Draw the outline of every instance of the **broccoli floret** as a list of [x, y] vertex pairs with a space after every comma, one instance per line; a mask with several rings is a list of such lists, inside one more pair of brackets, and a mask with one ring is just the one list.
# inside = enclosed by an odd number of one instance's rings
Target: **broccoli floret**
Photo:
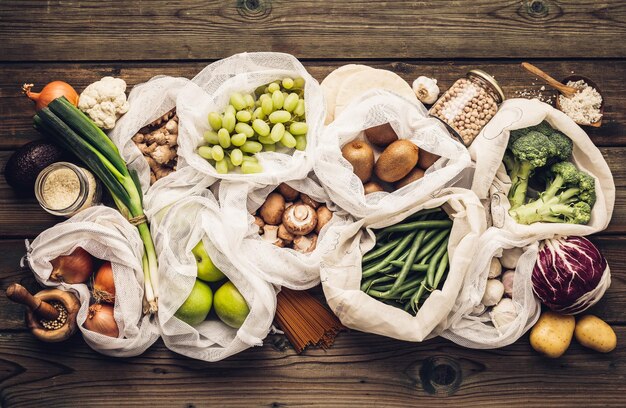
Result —
[[571, 157], [573, 148], [573, 143], [571, 139], [562, 133], [554, 129], [548, 137], [556, 147], [557, 151], [556, 157], [560, 160], [567, 160]]
[[537, 131], [530, 131], [524, 135], [517, 138], [514, 142], [509, 144], [510, 156], [504, 159], [511, 178], [512, 185], [509, 194], [509, 199], [511, 203], [511, 208], [515, 208], [524, 204], [528, 187], [528, 181], [532, 174], [535, 168], [539, 168], [545, 166], [551, 158], [556, 155], [556, 146], [552, 143], [548, 137]]
[[541, 133], [549, 137], [551, 133], [555, 131], [555, 129], [550, 126], [548, 122], [544, 120], [540, 124], [530, 127], [529, 129], [540, 132]]
[[510, 214], [519, 224], [531, 224], [535, 222], [555, 222], [581, 224], [587, 224], [590, 219], [592, 206], [595, 202], [595, 180], [588, 174], [579, 170], [571, 162], [561, 162], [551, 165], [547, 188], [537, 200], [510, 210]]

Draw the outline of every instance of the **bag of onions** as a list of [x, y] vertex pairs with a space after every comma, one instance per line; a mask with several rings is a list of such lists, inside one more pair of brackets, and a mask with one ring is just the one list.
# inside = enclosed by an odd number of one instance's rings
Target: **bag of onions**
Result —
[[585, 236], [606, 229], [612, 216], [615, 199], [615, 186], [611, 172], [602, 154], [582, 128], [564, 113], [543, 102], [525, 99], [511, 99], [504, 102], [492, 120], [487, 124], [469, 148], [470, 153], [476, 164], [472, 187], [481, 200], [489, 200], [493, 226], [509, 231], [521, 239], [531, 238], [539, 240], [561, 235]]
[[327, 233], [334, 225], [344, 225], [352, 221], [351, 217], [334, 205], [313, 174], [302, 180], [290, 181], [276, 185], [265, 186], [255, 189], [248, 184], [221, 182], [219, 190], [219, 201], [226, 218], [229, 222], [231, 232], [241, 238], [238, 247], [240, 256], [247, 258], [254, 273], [271, 283], [297, 290], [304, 290], [319, 284], [319, 264], [323, 253], [328, 250], [331, 243]]
[[42, 285], [73, 292], [80, 301], [81, 305], [76, 318], [77, 323], [87, 344], [98, 352], [111, 356], [126, 357], [139, 355], [154, 343], [159, 337], [159, 327], [142, 311], [143, 287], [143, 272], [142, 263], [143, 245], [136, 228], [132, 225], [116, 210], [103, 206], [95, 206], [82, 211], [66, 221], [58, 224], [41, 233], [27, 248], [28, 252], [24, 259]]
[[169, 288], [159, 298], [158, 318], [162, 337], [166, 346], [170, 349], [186, 356], [207, 361], [218, 361], [251, 347], [260, 345], [270, 330], [276, 309], [276, 293], [273, 286], [256, 275], [245, 261], [230, 230], [231, 226], [212, 194], [208, 191], [202, 196], [189, 197], [178, 202], [167, 211], [155, 234], [156, 249], [159, 255], [159, 280], [162, 287]]
[[532, 239], [521, 239], [495, 228], [490, 228], [480, 238], [474, 259], [465, 278], [461, 292], [448, 319], [450, 323], [449, 327], [443, 332], [442, 336], [464, 347], [480, 349], [489, 349], [507, 346], [513, 343], [531, 328], [539, 317], [541, 309], [539, 301], [533, 292], [531, 278], [538, 252], [538, 242]]
[[187, 196], [199, 194], [216, 180], [198, 173], [188, 168], [182, 168], [178, 155], [179, 133], [180, 121], [177, 114], [176, 99], [180, 91], [190, 81], [184, 78], [157, 76], [146, 82], [133, 87], [128, 98], [130, 108], [117, 122], [109, 135], [118, 148], [129, 169], [137, 171], [143, 194], [144, 212], [153, 225], [160, 217], [153, 218], [161, 210]]
[[463, 170], [470, 166], [470, 158], [464, 146], [452, 138], [440, 121], [428, 117], [427, 110], [419, 103], [409, 101], [394, 93], [380, 90], [373, 90], [364, 94], [351, 103], [324, 131], [317, 151], [314, 167], [315, 173], [335, 204], [357, 218], [369, 217], [373, 221], [381, 221], [389, 216], [411, 208], [415, 202], [452, 183], [460, 177]]
[[210, 64], [194, 77], [182, 90], [177, 99], [177, 110], [180, 120], [180, 168], [189, 166], [199, 173], [221, 179], [271, 185], [276, 185], [282, 181], [305, 178], [312, 167], [313, 156], [324, 121], [325, 111], [323, 92], [319, 84], [295, 57], [288, 54], [272, 52], [254, 52], [237, 54]]
[[[485, 229], [485, 216], [483, 207], [477, 197], [469, 190], [457, 188], [446, 188], [426, 198], [415, 200], [411, 208], [390, 215], [384, 220], [369, 224], [365, 218], [348, 225], [334, 226], [329, 233], [333, 239], [332, 249], [322, 256], [320, 272], [322, 285], [327, 302], [345, 327], [407, 341], [421, 341], [439, 334], [449, 326], [448, 316], [460, 293], [478, 249], [478, 239]], [[436, 226], [446, 224], [444, 230], [433, 230], [423, 235], [425, 226]], [[398, 264], [401, 270], [393, 269]], [[411, 291], [417, 290], [417, 296]]]

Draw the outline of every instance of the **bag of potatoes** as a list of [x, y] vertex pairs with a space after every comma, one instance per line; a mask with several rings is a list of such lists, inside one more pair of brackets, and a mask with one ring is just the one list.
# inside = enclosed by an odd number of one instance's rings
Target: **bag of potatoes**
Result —
[[[530, 239], [539, 240], [560, 235], [569, 235], [584, 236], [600, 231], [606, 228], [612, 216], [615, 199], [615, 186], [611, 172], [601, 152], [593, 143], [587, 134], [564, 113], [538, 100], [512, 99], [504, 102], [495, 116], [484, 128], [469, 148], [470, 153], [476, 164], [472, 188], [480, 198], [486, 200], [491, 208], [492, 226], [509, 231], [521, 239]], [[527, 197], [532, 200], [533, 189], [537, 189], [536, 195], [544, 191], [546, 183], [540, 180], [533, 182], [535, 178], [548, 173], [553, 161], [570, 161], [579, 170], [585, 172], [592, 177], [595, 183], [595, 202], [592, 207], [589, 221], [585, 224], [558, 222], [535, 222], [526, 225], [518, 222], [510, 214], [511, 202], [508, 196], [513, 184], [503, 162], [512, 131], [534, 127], [539, 130], [548, 125], [553, 133], [565, 136], [571, 140], [572, 150], [571, 157], [551, 158], [545, 166], [531, 172]], [[556, 152], [564, 155], [570, 148], [557, 145]]]
[[[477, 252], [478, 237], [485, 231], [485, 218], [483, 208], [476, 196], [469, 190], [457, 188], [446, 188], [429, 197], [416, 200], [412, 208], [390, 215], [385, 219], [370, 223], [365, 219], [361, 219], [351, 224], [334, 227], [328, 233], [333, 242], [330, 251], [323, 255], [320, 271], [322, 285], [328, 305], [346, 327], [407, 341], [420, 341], [437, 335], [449, 326], [448, 317], [461, 290], [469, 270], [470, 265]], [[421, 210], [442, 207], [453, 222], [447, 245], [449, 267], [445, 281], [440, 281], [441, 289], [431, 289], [429, 296], [414, 315], [398, 307], [376, 299], [362, 291], [363, 270], [362, 265], [363, 256], [376, 248], [376, 234], [373, 230], [395, 225]]]
[[448, 318], [450, 325], [442, 334], [442, 336], [464, 347], [482, 349], [489, 349], [503, 347], [514, 343], [532, 327], [540, 316], [541, 306], [533, 291], [531, 277], [538, 253], [538, 244], [536, 240], [516, 237], [509, 233], [495, 228], [490, 228], [480, 238], [475, 255], [451, 314]]
[[380, 220], [412, 207], [415, 202], [452, 183], [471, 162], [464, 146], [452, 138], [442, 124], [436, 119], [428, 118], [426, 109], [418, 102], [411, 102], [389, 91], [374, 90], [366, 93], [351, 103], [324, 131], [316, 155], [314, 171], [333, 202], [356, 218], [368, 217], [372, 221]]
[[323, 253], [327, 250], [331, 242], [327, 237], [327, 233], [332, 226], [345, 224], [353, 220], [346, 213], [334, 205], [312, 173], [308, 178], [290, 181], [276, 185], [252, 187], [248, 184], [221, 182], [218, 193], [220, 205], [227, 219], [231, 220], [230, 229], [231, 235], [240, 237], [238, 248], [240, 256], [250, 260], [251, 271], [270, 283], [296, 290], [304, 290], [319, 284], [319, 264]]
[[218, 361], [253, 346], [261, 345], [271, 326], [276, 309], [276, 295], [273, 286], [251, 271], [229, 231], [231, 227], [212, 194], [208, 191], [202, 196], [188, 197], [173, 205], [165, 215], [155, 235], [156, 250], [159, 255], [159, 281], [162, 288], [166, 288], [159, 297], [158, 320], [165, 345], [170, 349], [186, 356], [207, 361]]

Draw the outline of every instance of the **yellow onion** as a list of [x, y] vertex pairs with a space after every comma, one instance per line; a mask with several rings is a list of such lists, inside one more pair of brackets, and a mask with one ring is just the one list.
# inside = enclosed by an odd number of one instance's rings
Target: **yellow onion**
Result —
[[60, 256], [51, 261], [53, 269], [50, 278], [51, 280], [71, 284], [83, 283], [87, 281], [91, 275], [94, 268], [94, 257], [81, 247], [77, 247], [70, 255]]
[[89, 307], [88, 316], [84, 324], [84, 327], [89, 330], [106, 336], [118, 338], [119, 334], [119, 329], [114, 318], [114, 310], [113, 306], [106, 304], [102, 304], [96, 303]]
[[93, 284], [93, 295], [97, 302], [101, 302], [113, 304], [115, 301], [115, 295], [116, 293], [111, 263], [107, 261], [102, 264], [95, 276]]

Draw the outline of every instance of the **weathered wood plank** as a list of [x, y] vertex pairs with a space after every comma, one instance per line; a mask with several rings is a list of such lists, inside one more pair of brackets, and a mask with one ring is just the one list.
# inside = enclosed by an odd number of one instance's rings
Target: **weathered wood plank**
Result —
[[[566, 354], [558, 360], [548, 360], [531, 351], [527, 338], [501, 350], [482, 351], [463, 349], [447, 341], [439, 339], [413, 344], [355, 332], [341, 334], [330, 350], [310, 350], [300, 357], [290, 349], [280, 350], [270, 345], [246, 351], [221, 362], [210, 364], [185, 358], [169, 352], [160, 341], [141, 357], [122, 359], [107, 358], [92, 351], [77, 337], [63, 344], [47, 344], [36, 341], [29, 333], [0, 333], [0, 404], [11, 408], [39, 406], [56, 407], [73, 406], [79, 400], [82, 407], [131, 406], [221, 406], [264, 406], [273, 407], [306, 406], [367, 406], [408, 407], [417, 403], [470, 407], [503, 406], [521, 407], [534, 406], [566, 407], [577, 406], [620, 406], [623, 402], [620, 386], [626, 376], [626, 350], [622, 346], [609, 354], [604, 355], [584, 349], [574, 342]], [[450, 383], [457, 378], [461, 380], [456, 391], [449, 386], [438, 388], [443, 395], [430, 394], [423, 385], [436, 378], [439, 383]], [[618, 338], [626, 338], [626, 327], [616, 327]], [[427, 369], [434, 359], [438, 361], [436, 370]], [[452, 395], [442, 398], [450, 390]]]
[[[191, 78], [206, 66], [208, 62], [191, 62], [187, 63], [137, 63], [101, 64], [0, 64], [0, 115], [3, 119], [0, 123], [0, 149], [13, 149], [29, 141], [40, 137], [32, 128], [33, 104], [19, 92], [24, 82], [36, 82], [36, 89], [53, 80], [63, 80], [72, 84], [79, 92], [90, 83], [106, 75], [120, 76], [129, 83], [129, 92], [132, 86], [145, 81], [156, 75], [170, 75]], [[572, 71], [592, 77], [603, 91], [607, 102], [603, 124], [600, 129], [586, 129], [595, 143], [600, 146], [626, 145], [626, 97], [623, 92], [623, 80], [626, 76], [626, 61], [577, 61], [573, 62], [537, 61], [538, 65], [558, 78], [568, 76]], [[410, 63], [368, 62], [364, 63], [380, 68], [395, 71], [410, 83], [420, 74], [437, 78], [442, 92], [470, 69], [479, 67], [493, 74], [500, 82], [508, 98], [517, 97], [516, 91], [529, 90], [539, 91], [543, 84], [520, 68], [518, 62], [483, 61], [474, 63], [453, 62], [411, 61]], [[312, 75], [320, 81], [332, 70], [347, 62], [304, 62]], [[546, 90], [541, 94], [548, 95], [552, 91]]]
[[[626, 253], [623, 249], [626, 245], [626, 236], [604, 236], [602, 237], [594, 237], [593, 239], [607, 259], [612, 270], [612, 285], [603, 298], [591, 311], [611, 323], [626, 324]], [[0, 259], [0, 290], [4, 291], [11, 283], [16, 282], [20, 283], [32, 291], [38, 291], [40, 287], [34, 279], [32, 272], [25, 268], [20, 268], [19, 263], [20, 259], [25, 253], [24, 240], [0, 240], [0, 251], [3, 255]], [[10, 302], [4, 296], [0, 296], [0, 308], [3, 312], [0, 316], [0, 330], [16, 330], [25, 329], [23, 308]]]
[[3, 1], [0, 6], [0, 36], [11, 39], [0, 44], [1, 59], [9, 61], [143, 60], [218, 59], [241, 51], [268, 50], [292, 53], [301, 58], [506, 58], [555, 57], [555, 46], [560, 58], [623, 57], [626, 53], [626, 43], [620, 40], [626, 35], [626, 11], [621, 0], [562, 2], [551, 0], [532, 0], [497, 2], [482, 0], [470, 3], [442, 1], [406, 2], [397, 0], [352, 2], [292, 0], [232, 0], [227, 2], [181, 1], [122, 2], [111, 0], [68, 2], [30, 1]]

